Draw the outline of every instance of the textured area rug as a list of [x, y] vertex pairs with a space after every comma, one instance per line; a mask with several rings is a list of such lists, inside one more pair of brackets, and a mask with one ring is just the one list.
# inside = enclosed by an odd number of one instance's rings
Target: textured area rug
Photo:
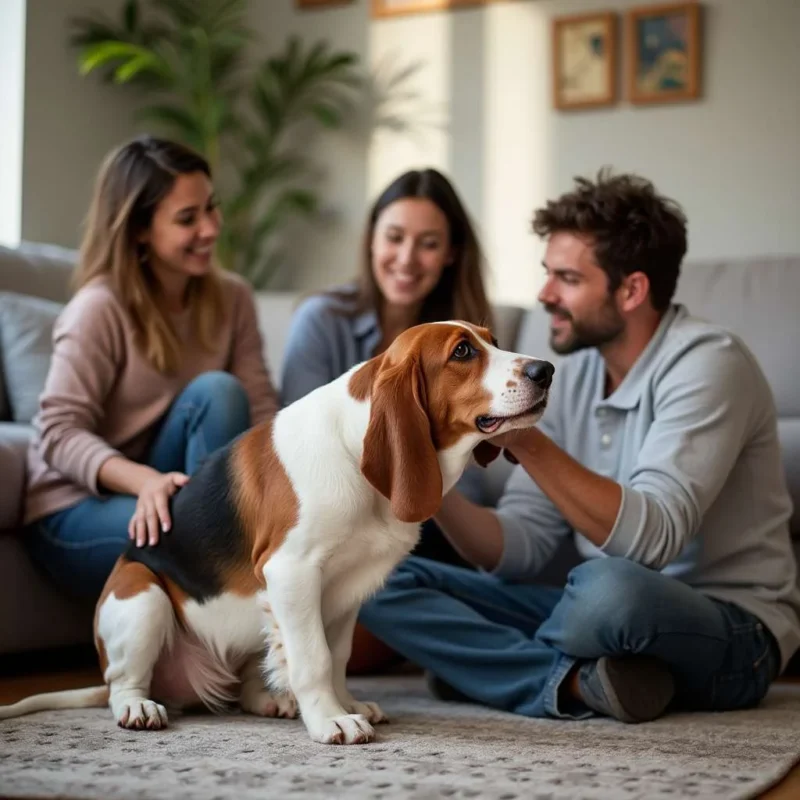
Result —
[[173, 717], [171, 728], [160, 732], [129, 732], [116, 728], [106, 710], [44, 712], [0, 723], [0, 794], [5, 797], [49, 797], [112, 800], [164, 797], [197, 800], [310, 797], [324, 799], [345, 796], [362, 799], [488, 798], [492, 800], [618, 800], [622, 798], [753, 798], [779, 780], [800, 757], [800, 685], [777, 684], [759, 709], [721, 714], [674, 714], [652, 723], [632, 727], [606, 719], [571, 722], [527, 719], [470, 705], [437, 702], [429, 696], [421, 677], [400, 676], [352, 680], [355, 695], [380, 702], [393, 721], [378, 727], [379, 740], [366, 746], [323, 746], [310, 741], [300, 721], [264, 720], [241, 714], [222, 718], [198, 714]]

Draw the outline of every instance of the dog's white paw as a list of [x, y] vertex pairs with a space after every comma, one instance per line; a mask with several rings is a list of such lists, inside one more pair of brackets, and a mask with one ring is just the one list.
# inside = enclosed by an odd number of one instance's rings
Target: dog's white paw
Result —
[[349, 714], [307, 723], [307, 727], [313, 740], [326, 744], [362, 744], [372, 741], [375, 736], [374, 729], [364, 716], [357, 714]]
[[294, 695], [290, 693], [273, 694], [263, 689], [256, 692], [244, 693], [240, 699], [240, 707], [245, 712], [264, 717], [294, 719], [298, 714], [298, 708]]
[[147, 699], [135, 699], [120, 703], [114, 713], [117, 723], [120, 727], [132, 730], [159, 730], [168, 726], [168, 719], [166, 710], [164, 706]]
[[352, 699], [343, 705], [350, 714], [360, 715], [366, 718], [369, 723], [373, 724], [388, 723], [389, 719], [377, 703], [369, 701], [362, 702]]

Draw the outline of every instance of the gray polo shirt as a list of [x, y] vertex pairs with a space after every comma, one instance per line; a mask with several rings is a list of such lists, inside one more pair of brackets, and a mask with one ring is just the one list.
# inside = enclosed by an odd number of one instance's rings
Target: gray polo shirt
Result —
[[605, 366], [597, 349], [582, 350], [558, 361], [550, 402], [539, 427], [582, 465], [622, 485], [622, 503], [611, 534], [600, 549], [569, 526], [559, 512], [519, 465], [513, 470], [497, 509], [504, 536], [504, 552], [495, 574], [517, 580], [531, 580], [553, 554], [561, 537], [573, 535], [582, 557], [622, 556], [683, 581], [708, 596], [735, 603], [757, 616], [772, 632], [780, 645], [783, 667], [800, 644], [800, 593], [788, 526], [792, 505], [785, 483], [777, 430], [777, 417], [771, 390], [756, 360], [744, 343], [729, 331], [689, 315], [682, 305], [671, 306], [647, 347], [616, 391], [604, 398]]

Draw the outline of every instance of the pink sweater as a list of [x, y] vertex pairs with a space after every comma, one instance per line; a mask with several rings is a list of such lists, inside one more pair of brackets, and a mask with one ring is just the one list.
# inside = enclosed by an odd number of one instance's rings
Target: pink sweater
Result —
[[188, 311], [174, 316], [172, 320], [184, 346], [179, 373], [167, 377], [151, 367], [134, 344], [133, 324], [104, 279], [98, 279], [77, 292], [56, 321], [53, 337], [53, 357], [35, 421], [36, 435], [28, 451], [28, 482], [24, 513], [25, 524], [72, 505], [92, 494], [100, 496], [97, 478], [101, 466], [110, 456], [119, 455], [141, 462], [146, 457], [158, 424], [176, 397], [193, 378], [206, 371], [224, 370], [239, 378], [249, 396], [253, 425], [278, 410], [278, 401], [264, 359], [254, 302], [248, 285], [241, 277], [225, 271], [223, 277], [226, 319], [218, 334], [216, 351], [209, 353], [190, 337]]

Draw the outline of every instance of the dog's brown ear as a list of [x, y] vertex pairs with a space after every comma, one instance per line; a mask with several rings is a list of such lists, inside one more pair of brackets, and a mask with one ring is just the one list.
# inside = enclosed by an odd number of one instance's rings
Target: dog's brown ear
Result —
[[441, 471], [431, 433], [421, 369], [415, 358], [408, 358], [396, 365], [380, 369], [374, 379], [371, 394], [370, 418], [363, 444], [361, 471], [372, 486], [390, 501], [394, 516], [405, 522], [421, 522], [430, 518], [438, 511], [442, 499], [443, 485]]
[[485, 468], [499, 456], [501, 448], [485, 440], [478, 443], [473, 450], [473, 455], [476, 461], [480, 466]]

